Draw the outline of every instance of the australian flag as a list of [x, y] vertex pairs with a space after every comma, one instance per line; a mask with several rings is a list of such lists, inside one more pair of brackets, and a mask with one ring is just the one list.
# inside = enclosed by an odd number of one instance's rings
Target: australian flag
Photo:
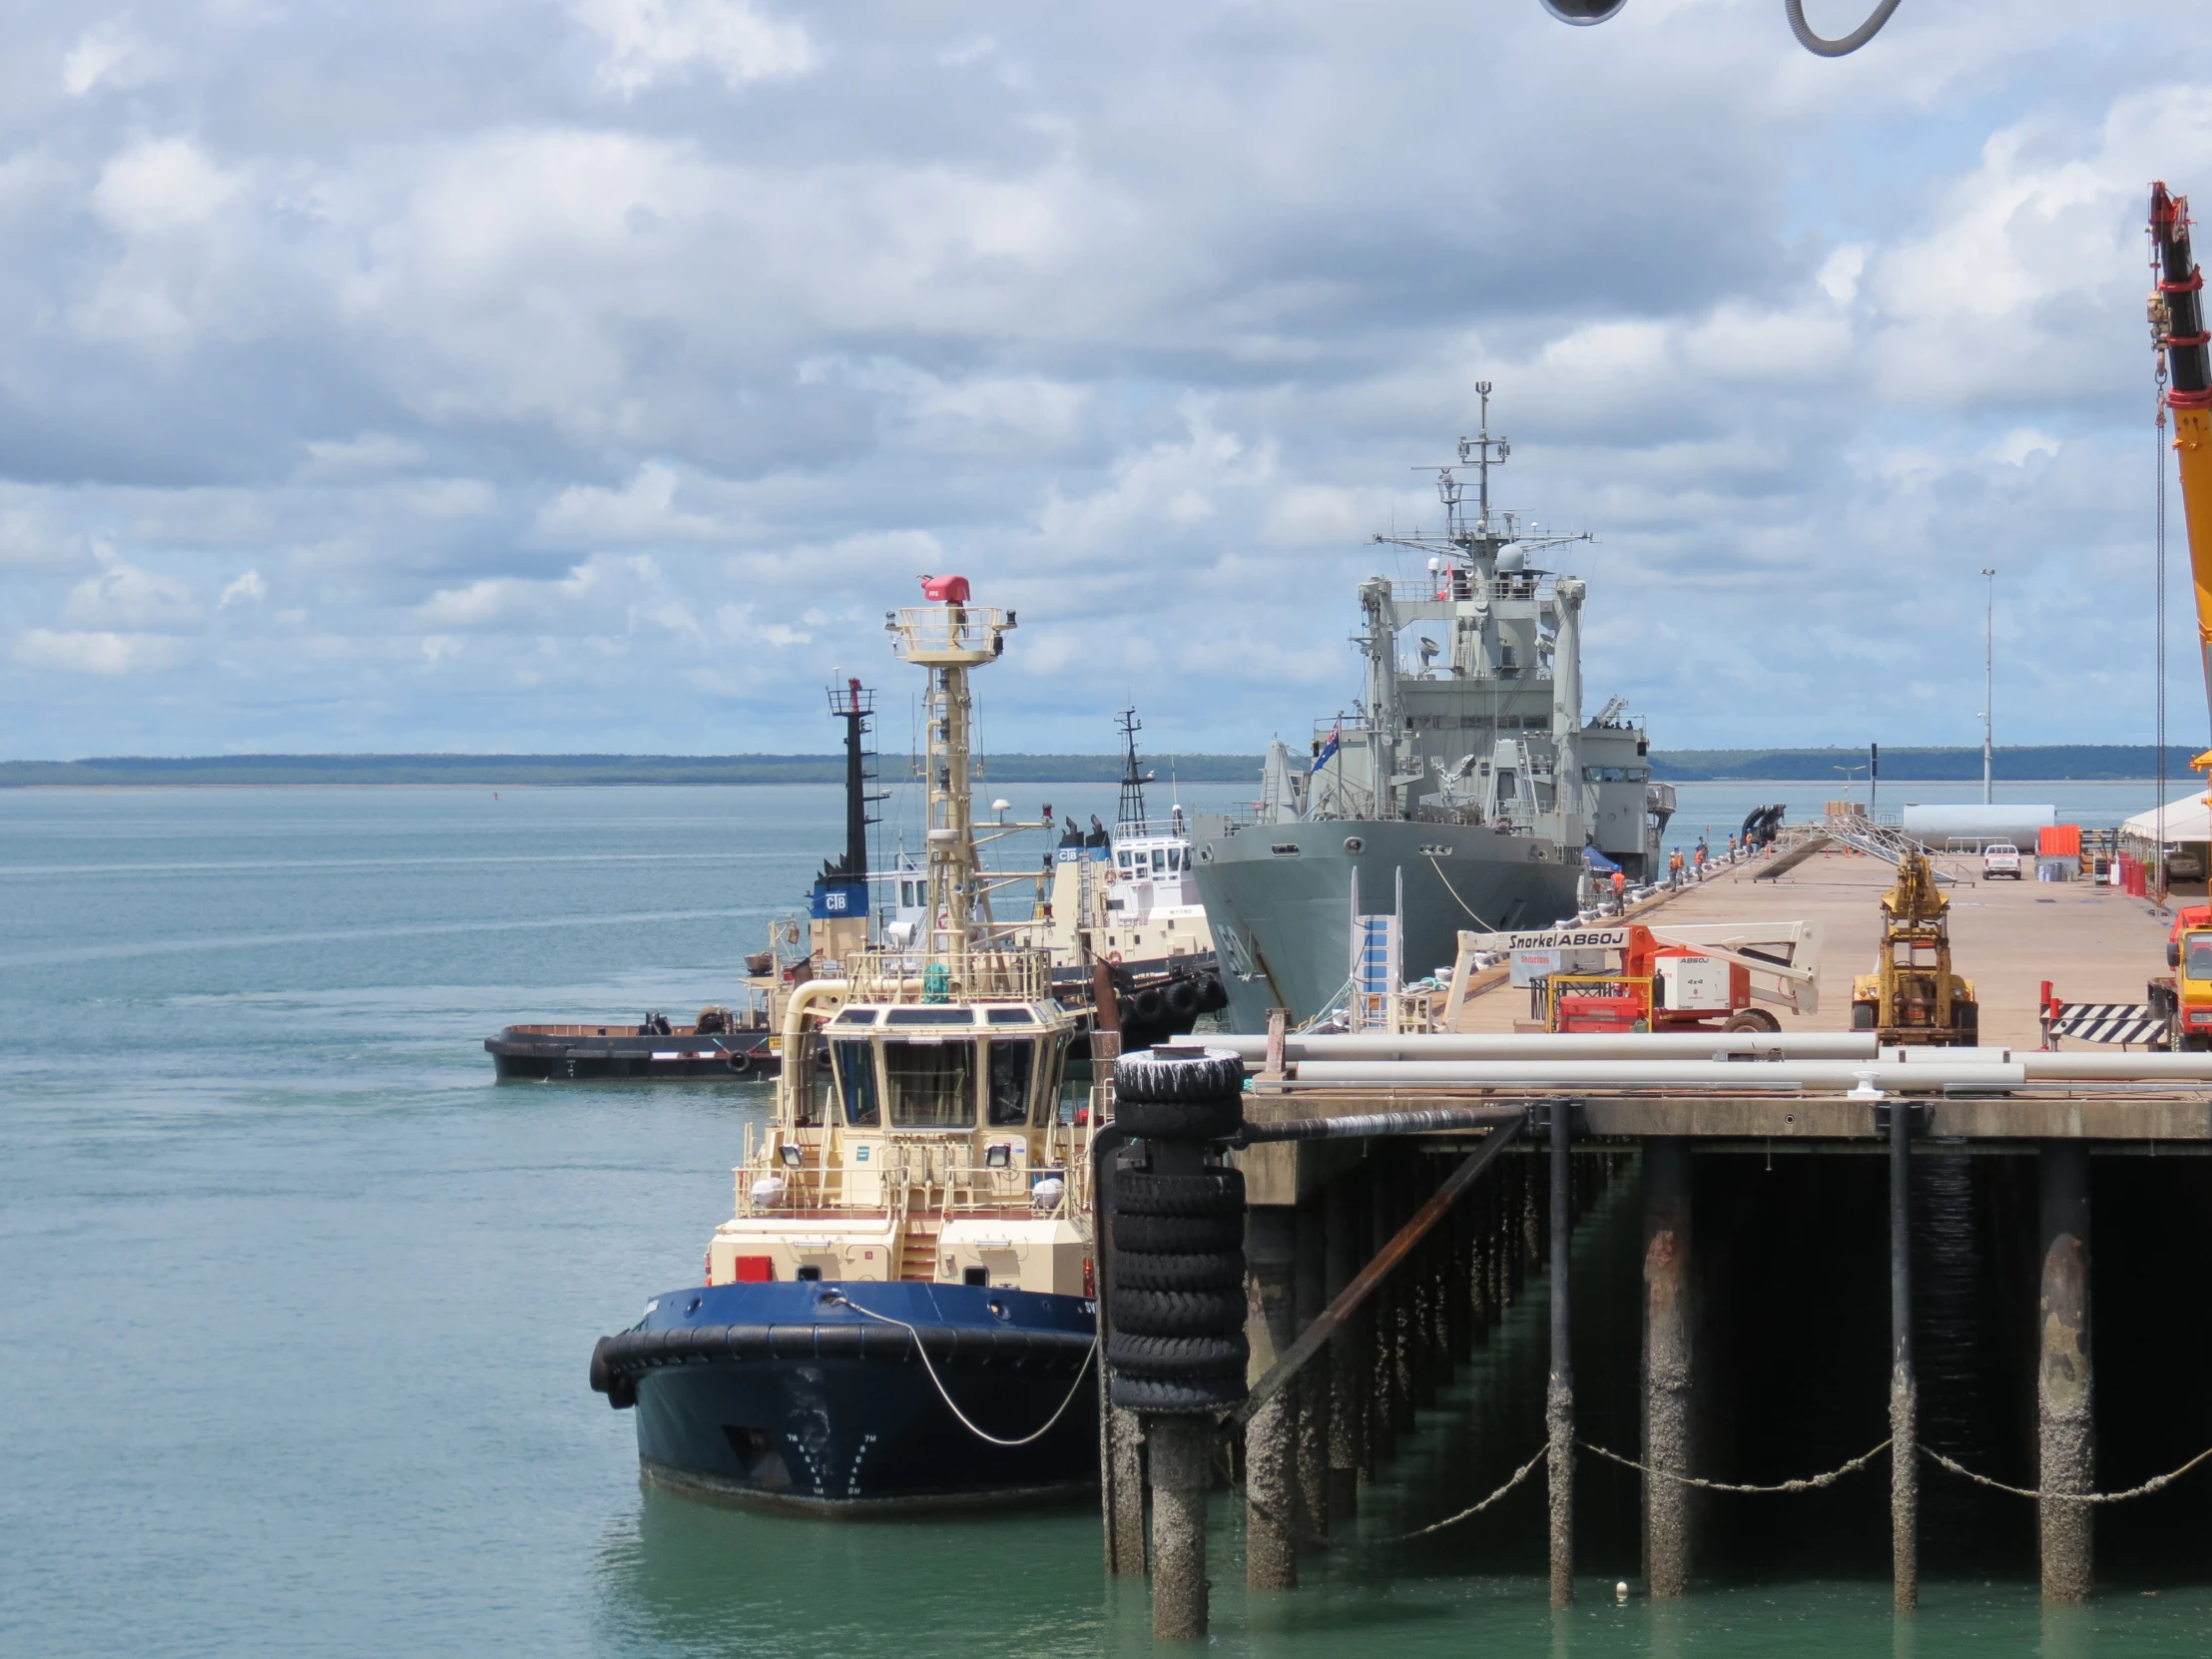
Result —
[[1310, 775], [1317, 774], [1338, 754], [1341, 742], [1341, 721], [1333, 730], [1331, 737], [1320, 748], [1310, 770]]

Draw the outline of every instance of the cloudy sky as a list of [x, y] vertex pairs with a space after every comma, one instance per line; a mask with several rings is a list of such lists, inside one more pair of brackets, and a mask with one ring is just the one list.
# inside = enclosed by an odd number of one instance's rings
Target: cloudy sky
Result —
[[[1626, 694], [1663, 745], [1978, 742], [1983, 565], [1996, 565], [1999, 742], [2149, 739], [2154, 454], [2142, 207], [2154, 175], [2212, 200], [2212, 7], [2134, 0], [1910, 0], [1874, 46], [1832, 63], [1794, 45], [1779, 0], [1634, 0], [1606, 27], [1562, 28], [1529, 0], [1142, 0], [1107, 5], [764, 0], [388, 0], [384, 5], [178, 0], [160, 6], [10, 5], [0, 77], [0, 654], [7, 757], [391, 750], [722, 752], [830, 748], [823, 684], [855, 672], [907, 703], [879, 625], [923, 572], [962, 571], [1021, 622], [983, 688], [992, 749], [1109, 749], [1111, 709], [1134, 699], [1156, 750], [1253, 751], [1351, 699], [1356, 580], [1400, 565], [1372, 533], [1435, 523], [1434, 493], [1414, 467], [1448, 457], [1486, 377], [1513, 448], [1498, 494], [1546, 527], [1596, 533], [1564, 562], [1590, 579], [1589, 701]], [[2177, 534], [2174, 741], [2206, 735]], [[1815, 25], [1850, 28], [1863, 0], [1813, 0]]]

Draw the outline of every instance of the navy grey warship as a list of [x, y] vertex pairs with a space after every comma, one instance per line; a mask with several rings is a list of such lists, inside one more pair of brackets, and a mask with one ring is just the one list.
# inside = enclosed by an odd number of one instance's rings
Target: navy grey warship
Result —
[[[1375, 536], [1425, 556], [1425, 574], [1411, 582], [1374, 576], [1360, 585], [1367, 687], [1351, 711], [1318, 722], [1307, 754], [1272, 743], [1254, 811], [1195, 820], [1196, 881], [1215, 939], [1234, 1030], [1259, 1030], [1274, 1005], [1304, 1023], [1349, 994], [1355, 974], [1353, 940], [1385, 937], [1409, 979], [1452, 963], [1458, 929], [1496, 931], [1545, 925], [1576, 913], [1592, 846], [1635, 881], [1655, 874], [1674, 791], [1651, 780], [1646, 730], [1616, 697], [1588, 722], [1581, 715], [1580, 631], [1586, 584], [1535, 562], [1582, 537], [1545, 536], [1490, 505], [1489, 471], [1510, 449], [1488, 430], [1489, 383], [1482, 381], [1479, 435], [1458, 442], [1458, 462], [1434, 467], [1445, 517], [1441, 533]], [[1355, 916], [1388, 914], [1386, 929], [1358, 925]]]

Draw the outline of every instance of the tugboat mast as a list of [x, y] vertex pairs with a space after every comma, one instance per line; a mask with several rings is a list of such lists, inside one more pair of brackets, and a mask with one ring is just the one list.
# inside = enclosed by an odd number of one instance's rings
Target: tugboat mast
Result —
[[1123, 710], [1118, 718], [1124, 749], [1124, 771], [1121, 779], [1117, 823], [1117, 829], [1141, 833], [1147, 821], [1147, 813], [1143, 790], [1144, 778], [1139, 769], [1135, 734], [1142, 729], [1133, 707]]
[[823, 880], [841, 882], [866, 882], [868, 874], [866, 830], [880, 821], [868, 815], [867, 805], [885, 798], [868, 792], [866, 786], [874, 777], [870, 764], [874, 757], [865, 742], [874, 712], [874, 693], [855, 678], [848, 678], [843, 687], [831, 687], [829, 692], [830, 713], [844, 724], [845, 790], [845, 842], [842, 858], [826, 863]]
[[922, 577], [924, 596], [936, 603], [889, 612], [886, 622], [896, 656], [927, 671], [925, 765], [928, 879], [927, 951], [962, 959], [990, 930], [989, 905], [974, 847], [970, 789], [971, 711], [968, 671], [996, 660], [1003, 650], [1003, 633], [1017, 625], [1014, 612], [969, 604], [970, 586], [963, 576]]

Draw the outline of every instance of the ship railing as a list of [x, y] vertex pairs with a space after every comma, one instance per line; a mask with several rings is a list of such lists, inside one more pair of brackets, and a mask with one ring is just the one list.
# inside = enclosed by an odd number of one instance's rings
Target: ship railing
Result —
[[[1046, 1161], [1034, 1168], [1024, 1163], [990, 1164], [987, 1153], [978, 1163], [973, 1145], [894, 1142], [885, 1148], [884, 1180], [895, 1185], [913, 1211], [934, 1211], [942, 1222], [962, 1214], [1018, 1212], [1044, 1218], [1080, 1213], [1087, 1195], [1087, 1167], [1078, 1159], [1055, 1163], [1051, 1155], [1057, 1149], [1048, 1135]], [[1035, 1179], [1047, 1170], [1063, 1179], [1063, 1190], [1058, 1202], [1041, 1205], [1036, 1202]]]
[[1490, 578], [1480, 578], [1465, 570], [1438, 573], [1425, 579], [1391, 582], [1391, 598], [1398, 603], [1447, 603], [1481, 598], [1510, 600], [1535, 598], [1548, 572], [1509, 573]]
[[[794, 1142], [773, 1124], [748, 1125], [744, 1131], [743, 1162], [734, 1170], [736, 1216], [801, 1216], [816, 1212], [934, 1214], [943, 1220], [960, 1213], [1016, 1211], [1043, 1219], [1086, 1215], [1090, 1204], [1089, 1123], [1054, 1123], [1047, 1126], [1037, 1161], [995, 1164], [968, 1141], [891, 1140], [875, 1148], [877, 1159], [868, 1169], [824, 1162], [824, 1142]], [[1034, 1182], [1048, 1172], [1063, 1180], [1062, 1196], [1056, 1203], [1037, 1204]], [[755, 1198], [754, 1185], [772, 1176], [780, 1183], [773, 1198]], [[786, 1161], [783, 1148], [798, 1145], [798, 1161]]]
[[[845, 1169], [826, 1162], [827, 1138], [811, 1142], [789, 1139], [775, 1124], [751, 1124], [744, 1127], [743, 1160], [736, 1170], [734, 1212], [738, 1217], [881, 1208], [881, 1199], [872, 1193], [865, 1204], [857, 1203]], [[775, 1200], [755, 1199], [754, 1185], [771, 1176], [781, 1183]], [[798, 1148], [797, 1161], [788, 1160], [783, 1152], [787, 1146]]]
[[1042, 1000], [1051, 993], [1049, 951], [1030, 947], [996, 944], [963, 951], [907, 951], [873, 948], [849, 952], [843, 960], [850, 1000], [865, 1002], [945, 1003], [979, 999]]
[[905, 660], [922, 662], [949, 657], [974, 657], [986, 660], [997, 654], [1000, 634], [1013, 624], [1012, 614], [1000, 608], [963, 604], [898, 608], [887, 625], [894, 635], [894, 650]]

